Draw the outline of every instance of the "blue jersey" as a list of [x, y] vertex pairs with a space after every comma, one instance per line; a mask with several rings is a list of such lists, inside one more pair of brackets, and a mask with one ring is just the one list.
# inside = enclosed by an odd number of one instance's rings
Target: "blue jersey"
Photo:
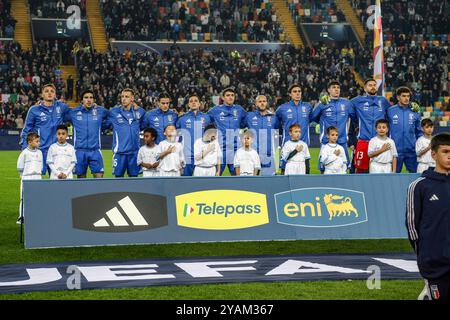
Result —
[[35, 132], [39, 134], [40, 138], [40, 150], [48, 150], [51, 145], [57, 141], [56, 132], [58, 126], [64, 123], [65, 116], [69, 109], [67, 105], [56, 100], [50, 108], [42, 104], [34, 105], [29, 109], [21, 135], [21, 139], [20, 143], [23, 149], [27, 147], [26, 137], [28, 133]]
[[[222, 146], [224, 150], [232, 150], [236, 151], [238, 144], [238, 132], [240, 128], [246, 128], [246, 111], [239, 105], [234, 105], [230, 106], [224, 105], [218, 105], [211, 109], [208, 113], [211, 119], [215, 124], [220, 133], [218, 142]], [[227, 138], [227, 130], [231, 130], [233, 132], [229, 132]], [[232, 141], [227, 141], [233, 137]]]
[[368, 141], [377, 135], [375, 128], [375, 124], [377, 120], [381, 119], [385, 119], [387, 110], [390, 106], [390, 104], [386, 98], [382, 96], [371, 96], [365, 95], [363, 96], [358, 96], [352, 99], [353, 107], [350, 116], [352, 120], [357, 121], [359, 130], [358, 139], [360, 139]]
[[305, 142], [308, 146], [310, 141], [309, 134], [309, 126], [311, 119], [312, 108], [310, 104], [305, 102], [300, 101], [298, 105], [295, 105], [294, 101], [291, 101], [283, 104], [278, 107], [276, 111], [276, 115], [283, 128], [283, 139], [282, 144], [291, 139], [290, 138], [289, 131], [289, 127], [294, 124], [299, 124], [301, 128], [301, 140]]
[[326, 132], [327, 128], [331, 126], [338, 128], [339, 135], [338, 138], [338, 144], [343, 144], [347, 143], [348, 135], [348, 122], [349, 116], [353, 109], [353, 105], [348, 99], [342, 98], [336, 99], [331, 99], [329, 104], [325, 105], [320, 103], [313, 109], [312, 114], [311, 121], [319, 123], [320, 127], [320, 140], [322, 144], [327, 144], [329, 141]]
[[275, 142], [278, 136], [278, 132], [280, 127], [278, 119], [273, 113], [269, 112], [264, 115], [262, 115], [260, 111], [256, 111], [247, 113], [246, 122], [248, 128], [255, 131], [255, 142], [254, 140], [255, 147], [261, 159], [261, 164], [263, 168], [266, 165], [270, 166], [270, 161], [275, 152]]
[[407, 153], [415, 154], [415, 147], [417, 139], [418, 138], [423, 135], [420, 123], [421, 121], [420, 114], [411, 110], [410, 106], [402, 107], [398, 105], [394, 105], [387, 110], [387, 119], [389, 122], [390, 131], [390, 136], [394, 141], [399, 154]]
[[142, 127], [143, 119], [146, 112], [140, 106], [136, 111], [132, 108], [126, 110], [121, 106], [117, 106], [109, 110], [108, 117], [108, 124], [111, 124], [113, 129], [113, 152], [121, 154], [131, 154], [139, 151], [140, 145], [140, 131]]
[[73, 127], [73, 141], [75, 149], [97, 150], [101, 148], [101, 129], [106, 127], [108, 114], [108, 110], [100, 106], [94, 106], [87, 108], [82, 105], [76, 107], [71, 109], [67, 112], [65, 120], [72, 123]]
[[199, 111], [196, 113], [193, 111], [189, 111], [179, 118], [178, 119], [176, 125], [176, 129], [183, 129], [178, 133], [181, 133], [182, 141], [184, 148], [185, 158], [189, 157], [192, 161], [194, 158], [194, 144], [197, 139], [201, 139], [206, 126], [207, 126], [211, 123], [211, 119], [209, 115], [205, 113]]
[[158, 136], [155, 142], [158, 143], [165, 139], [164, 132], [165, 128], [169, 125], [175, 125], [177, 121], [178, 117], [174, 111], [169, 109], [165, 112], [159, 108], [148, 111], [145, 115], [143, 126], [145, 128], [153, 128], [158, 132]]

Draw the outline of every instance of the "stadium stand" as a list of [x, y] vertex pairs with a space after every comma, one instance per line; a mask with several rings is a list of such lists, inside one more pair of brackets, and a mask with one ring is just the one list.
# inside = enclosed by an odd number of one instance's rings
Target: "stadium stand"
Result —
[[30, 13], [32, 17], [41, 18], [67, 18], [69, 13], [66, 13], [67, 8], [72, 5], [78, 5], [81, 10], [81, 17], [84, 18], [86, 17], [86, 0], [56, 0], [58, 1], [29, 0]]
[[14, 34], [14, 28], [17, 21], [11, 16], [11, 1], [9, 0], [0, 0], [0, 38], [13, 38]]
[[93, 87], [99, 103], [109, 108], [116, 104], [119, 91], [125, 87], [132, 87], [138, 94], [145, 109], [153, 109], [155, 99], [161, 91], [170, 92], [174, 104], [179, 110], [184, 107], [187, 94], [194, 92], [200, 93], [205, 109], [218, 103], [221, 90], [229, 86], [234, 86], [238, 94], [238, 103], [248, 110], [252, 107], [255, 98], [258, 93], [270, 95], [272, 105], [278, 105], [279, 101], [285, 98], [288, 86], [296, 82], [304, 84], [303, 97], [305, 101], [316, 101], [329, 80], [338, 78], [341, 82], [344, 95], [356, 95], [355, 89], [358, 88], [352, 73], [348, 57], [342, 57], [340, 51], [328, 48], [318, 50], [305, 48], [297, 49], [291, 46], [276, 52], [247, 52], [237, 57], [224, 50], [218, 50], [213, 52], [203, 51], [182, 52], [175, 45], [170, 49], [161, 56], [149, 51], [133, 53], [129, 50], [122, 54], [115, 50], [102, 54], [88, 52], [80, 54], [78, 68], [82, 88]]
[[102, 2], [105, 27], [109, 37], [121, 40], [156, 40], [197, 41], [212, 41], [216, 40], [223, 41], [284, 41], [284, 36], [281, 24], [277, 22], [276, 14], [270, 2], [261, 0], [253, 1], [246, 0], [238, 1], [220, 1], [216, 0], [208, 1], [201, 0], [187, 1], [158, 1], [154, 0], [144, 2], [133, 0], [118, 1], [114, 0], [106, 0]]
[[[449, 74], [450, 57], [448, 48], [450, 33], [448, 6], [445, 2], [431, 1], [396, 1], [389, 0], [382, 1], [385, 62], [386, 73], [385, 74], [387, 97], [391, 98], [396, 87], [403, 85], [411, 87], [414, 93], [414, 99], [423, 106], [422, 111], [423, 117], [429, 117], [442, 126], [450, 126], [450, 117], [449, 93], [450, 89]], [[356, 58], [356, 65], [359, 73], [365, 77], [369, 76], [373, 70], [372, 53], [372, 45], [373, 33], [367, 29], [366, 22], [369, 16], [366, 10], [370, 2], [362, 0], [352, 0], [352, 5], [355, 9], [367, 31], [365, 47]]]
[[39, 99], [40, 86], [46, 83], [52, 83], [56, 84], [58, 96], [63, 92], [65, 85], [62, 80], [59, 68], [58, 70], [60, 53], [54, 43], [47, 41], [40, 41], [34, 45], [32, 51], [22, 51], [20, 45], [16, 42], [0, 42], [0, 95], [1, 99], [0, 104], [0, 116], [3, 121], [0, 121], [0, 128], [20, 128], [23, 124], [28, 108]]
[[312, 0], [286, 0], [290, 11], [296, 22], [307, 23], [336, 23], [345, 22], [345, 17], [341, 10], [338, 9], [334, 1], [332, 0], [310, 1]]

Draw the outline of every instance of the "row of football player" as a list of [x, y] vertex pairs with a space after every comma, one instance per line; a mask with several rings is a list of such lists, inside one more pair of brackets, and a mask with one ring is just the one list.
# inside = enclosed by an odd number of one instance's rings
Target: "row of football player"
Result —
[[[27, 135], [28, 147], [21, 152], [17, 163], [17, 167], [21, 176], [27, 179], [40, 179], [44, 162], [50, 167], [50, 179], [72, 179], [77, 159], [75, 148], [67, 142], [68, 136], [68, 127], [60, 124], [57, 129], [57, 142], [51, 145], [45, 159], [39, 149], [40, 140], [37, 133], [32, 132]], [[136, 165], [140, 166], [144, 177], [159, 176], [181, 176], [186, 163], [183, 143], [177, 141], [177, 130], [175, 125], [168, 125], [164, 131], [165, 140], [156, 145], [158, 134], [154, 128], [145, 128], [143, 138], [144, 144], [139, 150], [136, 160]], [[205, 128], [204, 135], [194, 143], [194, 176], [221, 176], [221, 169], [222, 149], [217, 140], [217, 129], [211, 124]], [[395, 142], [387, 136], [389, 125], [388, 121], [380, 118], [376, 123], [377, 135], [369, 141], [368, 154], [370, 158], [370, 173], [388, 173], [395, 172], [398, 154]], [[306, 174], [306, 169], [305, 161], [311, 157], [307, 144], [300, 140], [301, 134], [301, 127], [297, 124], [292, 124], [289, 129], [290, 139], [284, 143], [281, 152], [281, 160], [286, 163], [283, 174]], [[327, 135], [329, 142], [321, 147], [319, 158], [319, 163], [325, 174], [343, 174], [347, 172], [348, 164], [344, 149], [337, 142], [339, 134], [337, 127], [332, 126], [327, 128]], [[259, 175], [262, 169], [260, 156], [253, 146], [254, 133], [248, 130], [241, 135], [242, 147], [238, 149], [234, 156], [233, 164], [237, 175], [246, 176]], [[434, 161], [431, 156], [430, 143], [433, 131], [433, 122], [429, 119], [422, 119], [422, 126], [424, 135], [417, 140], [416, 149], [419, 165], [417, 171], [421, 173], [430, 167], [434, 167]]]
[[[77, 159], [76, 173], [80, 177], [85, 177], [88, 166], [96, 177], [103, 176], [103, 161], [100, 149], [100, 135], [102, 128], [113, 127], [113, 150], [114, 154], [113, 173], [116, 177], [124, 176], [125, 172], [130, 176], [138, 176], [140, 169], [136, 164], [140, 143], [139, 133], [143, 129], [149, 127], [157, 131], [156, 144], [160, 142], [164, 136], [164, 130], [169, 125], [174, 125], [187, 135], [182, 136], [189, 159], [184, 171], [184, 175], [192, 175], [194, 168], [193, 145], [196, 139], [183, 139], [196, 136], [194, 132], [199, 123], [202, 132], [210, 122], [215, 125], [219, 133], [218, 137], [223, 153], [221, 172], [228, 166], [230, 173], [234, 175], [233, 157], [239, 146], [234, 136], [228, 137], [229, 130], [235, 133], [240, 129], [247, 128], [254, 130], [257, 138], [259, 132], [281, 130], [284, 143], [289, 140], [292, 125], [296, 124], [300, 126], [300, 140], [308, 146], [310, 121], [320, 123], [321, 139], [322, 146], [326, 146], [330, 141], [326, 132], [329, 127], [336, 127], [338, 133], [337, 144], [341, 146], [349, 164], [347, 141], [347, 126], [350, 119], [359, 123], [359, 131], [355, 154], [355, 166], [358, 173], [368, 171], [369, 165], [368, 147], [370, 139], [377, 135], [375, 128], [376, 120], [387, 119], [389, 124], [391, 137], [395, 142], [398, 152], [396, 171], [400, 172], [404, 162], [409, 172], [417, 172], [416, 140], [423, 134], [420, 124], [420, 115], [411, 109], [410, 90], [404, 87], [397, 89], [398, 105], [392, 106], [384, 97], [376, 95], [377, 91], [376, 80], [368, 79], [364, 86], [366, 95], [356, 97], [351, 100], [340, 98], [340, 84], [333, 80], [328, 86], [328, 95], [322, 97], [321, 102], [313, 109], [309, 103], [301, 101], [301, 85], [294, 84], [289, 89], [290, 101], [279, 106], [275, 114], [268, 111], [267, 97], [261, 95], [256, 98], [257, 111], [246, 113], [242, 107], [234, 104], [235, 98], [234, 90], [230, 88], [224, 90], [222, 96], [224, 103], [213, 108], [206, 113], [199, 111], [199, 97], [193, 94], [189, 99], [190, 111], [179, 117], [177, 113], [170, 109], [170, 96], [162, 94], [159, 98], [159, 108], [146, 112], [134, 102], [134, 92], [130, 89], [123, 89], [121, 96], [121, 105], [109, 110], [95, 105], [93, 92], [88, 90], [82, 94], [82, 105], [71, 109], [55, 99], [54, 85], [44, 85], [42, 95], [43, 101], [29, 110], [21, 136], [23, 149], [27, 146], [26, 137], [29, 132], [39, 132], [41, 139], [41, 149], [45, 160], [51, 144], [56, 141], [56, 127], [62, 123], [71, 122], [74, 128], [74, 142]], [[263, 161], [261, 173], [275, 174], [273, 138], [267, 139], [255, 139], [259, 156], [270, 161]], [[259, 145], [266, 142], [267, 147], [262, 154]], [[309, 159], [305, 157], [306, 173], [309, 173]], [[283, 170], [286, 162], [280, 161], [280, 166]], [[44, 165], [43, 174], [47, 171]]]

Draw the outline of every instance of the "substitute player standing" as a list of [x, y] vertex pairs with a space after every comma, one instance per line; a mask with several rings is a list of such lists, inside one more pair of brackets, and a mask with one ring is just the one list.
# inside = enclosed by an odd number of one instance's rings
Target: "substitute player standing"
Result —
[[449, 231], [450, 211], [450, 133], [442, 133], [435, 136], [431, 141], [431, 154], [436, 163], [436, 167], [427, 170], [417, 179], [409, 185], [407, 196], [406, 215], [406, 225], [410, 242], [417, 256], [418, 268], [426, 283], [427, 295], [433, 299], [446, 302], [450, 302], [450, 235]]
[[194, 144], [197, 140], [202, 138], [204, 130], [211, 122], [210, 116], [207, 114], [199, 111], [200, 105], [200, 100], [198, 94], [190, 94], [188, 102], [189, 112], [186, 113], [177, 120], [176, 124], [176, 128], [179, 129], [179, 133], [183, 139], [181, 140], [184, 150], [186, 164], [184, 168], [183, 176], [192, 176], [194, 169]]
[[[347, 99], [340, 97], [340, 83], [337, 81], [330, 81], [327, 86], [328, 95], [321, 96], [319, 104], [312, 110], [311, 121], [319, 123], [320, 127], [320, 136], [321, 146], [327, 145], [329, 141], [327, 133], [327, 129], [332, 126], [338, 129], [339, 134], [337, 142], [344, 150], [347, 165], [350, 166], [350, 161], [349, 159], [347, 142], [349, 133], [348, 129], [349, 127], [349, 117], [354, 105]], [[319, 160], [319, 169], [322, 173], [325, 169], [321, 164], [324, 162]]]
[[[302, 95], [302, 90], [300, 84], [293, 84], [288, 88], [288, 92], [291, 99], [290, 101], [279, 106], [276, 111], [276, 115], [282, 127], [283, 132], [282, 145], [283, 145], [290, 140], [290, 129], [293, 124], [299, 124], [301, 131], [301, 135], [300, 140], [309, 145], [310, 141], [309, 132], [309, 126], [312, 114], [312, 109], [311, 104], [301, 101]], [[305, 159], [306, 173], [309, 174], [310, 170], [309, 159]], [[285, 166], [285, 162], [281, 158], [280, 167], [283, 170]]]
[[[55, 100], [56, 96], [56, 87], [52, 84], [47, 84], [42, 87], [41, 94], [43, 101], [31, 107], [28, 112], [21, 135], [21, 140], [20, 144], [24, 150], [27, 146], [26, 136], [31, 132], [35, 132], [39, 134], [40, 138], [40, 149], [43, 155], [44, 161], [46, 160], [48, 150], [52, 144], [56, 142], [56, 128], [64, 122], [65, 115], [68, 111], [69, 107], [64, 103]], [[45, 175], [46, 171], [51, 169], [44, 165], [42, 171], [42, 175]]]
[[261, 163], [261, 175], [266, 176], [274, 175], [276, 171], [275, 164], [275, 157], [274, 159], [276, 141], [280, 127], [278, 119], [273, 113], [268, 110], [268, 104], [267, 97], [263, 95], [256, 96], [255, 102], [257, 110], [247, 113], [246, 119], [247, 127], [254, 132], [256, 147], [256, 149], [260, 157]]
[[113, 175], [116, 177], [123, 177], [126, 171], [129, 177], [137, 177], [140, 171], [140, 168], [137, 164], [137, 156], [140, 145], [140, 132], [142, 125], [145, 112], [141, 107], [135, 107], [134, 100], [134, 90], [127, 88], [121, 91], [121, 105], [111, 109], [108, 114], [108, 124], [111, 124], [113, 129]]
[[85, 90], [81, 95], [82, 103], [78, 106], [69, 110], [66, 115], [65, 121], [73, 123], [73, 140], [77, 158], [77, 163], [75, 169], [75, 173], [78, 178], [86, 178], [88, 166], [92, 174], [95, 178], [102, 178], [104, 173], [104, 168], [103, 159], [101, 151], [101, 131], [108, 126], [107, 120], [108, 114], [108, 110], [103, 107], [95, 105], [94, 94], [92, 90]]
[[246, 111], [239, 105], [234, 104], [235, 100], [235, 91], [231, 88], [225, 88], [222, 93], [223, 104], [213, 107], [208, 113], [219, 132], [219, 137], [218, 141], [222, 148], [223, 156], [221, 168], [221, 175], [227, 165], [231, 175], [235, 175], [235, 169], [233, 163], [234, 159], [234, 155], [238, 147], [239, 129], [242, 129], [246, 127]]
[[387, 118], [389, 122], [390, 132], [390, 136], [394, 141], [396, 145], [398, 153], [396, 172], [399, 173], [402, 171], [403, 163], [405, 163], [407, 170], [411, 173], [415, 173], [417, 170], [417, 157], [415, 149], [416, 142], [419, 137], [423, 135], [420, 123], [420, 114], [411, 110], [410, 105], [411, 90], [406, 87], [401, 87], [397, 89], [396, 95], [397, 93], [398, 104], [389, 108], [387, 112]]

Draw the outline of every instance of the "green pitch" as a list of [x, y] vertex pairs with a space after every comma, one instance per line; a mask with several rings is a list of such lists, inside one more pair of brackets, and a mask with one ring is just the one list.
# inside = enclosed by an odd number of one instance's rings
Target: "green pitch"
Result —
[[[0, 175], [2, 182], [0, 186], [0, 264], [94, 260], [132, 259], [166, 257], [218, 256], [271, 254], [314, 253], [365, 253], [412, 252], [408, 241], [403, 239], [377, 240], [290, 241], [252, 242], [152, 245], [82, 248], [25, 250], [19, 242], [20, 227], [15, 223], [18, 215], [20, 181], [16, 169], [16, 162], [20, 151], [0, 151]], [[386, 280], [381, 283], [381, 290], [368, 290], [364, 281], [294, 282], [260, 283], [154, 287], [130, 289], [114, 289], [32, 293], [9, 295], [0, 295], [0, 299], [416, 299], [423, 287], [423, 281], [417, 280], [394, 281]], [[112, 155], [110, 151], [103, 151], [105, 163], [105, 177], [111, 177], [112, 166], [111, 165]], [[318, 174], [317, 163], [318, 149], [311, 149], [311, 171]]]

